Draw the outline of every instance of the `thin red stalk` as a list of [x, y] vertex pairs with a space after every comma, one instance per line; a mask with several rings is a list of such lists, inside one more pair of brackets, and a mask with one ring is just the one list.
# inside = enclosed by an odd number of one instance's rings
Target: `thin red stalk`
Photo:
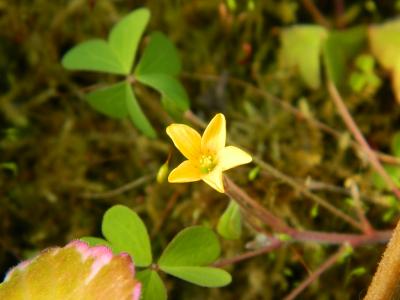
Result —
[[254, 162], [258, 164], [261, 168], [265, 170], [274, 177], [279, 179], [291, 186], [294, 189], [310, 199], [343, 220], [362, 231], [364, 229], [362, 225], [351, 217], [347, 215], [337, 208], [322, 198], [315, 194], [309, 191], [306, 187], [290, 177], [259, 158], [257, 157], [253, 157]]
[[385, 231], [375, 231], [369, 234], [354, 234], [340, 233], [330, 232], [308, 231], [302, 231], [294, 230], [290, 235], [295, 241], [304, 242], [312, 242], [322, 244], [348, 244], [355, 247], [368, 244], [377, 243], [386, 243], [389, 239], [392, 233], [393, 232], [389, 230]]
[[344, 17], [345, 13], [345, 7], [344, 0], [335, 0], [335, 23], [336, 27], [340, 28], [344, 28], [346, 25], [346, 21]]
[[261, 255], [271, 252], [274, 250], [279, 248], [283, 243], [283, 242], [277, 239], [273, 239], [271, 243], [268, 245], [264, 247], [255, 250], [249, 251], [234, 257], [226, 259], [220, 260], [213, 264], [214, 267], [225, 267], [223, 266], [234, 264], [248, 259]]
[[374, 230], [373, 226], [371, 224], [367, 218], [365, 212], [363, 208], [362, 203], [360, 196], [359, 190], [355, 182], [351, 181], [350, 184], [350, 189], [351, 195], [354, 201], [354, 206], [356, 210], [358, 217], [362, 224], [364, 228], [364, 232], [368, 234], [373, 232]]
[[155, 224], [151, 233], [151, 237], [153, 237], [157, 235], [162, 227], [163, 227], [164, 223], [168, 216], [173, 210], [175, 206], [175, 204], [177, 200], [180, 195], [180, 192], [178, 191], [174, 193], [167, 202], [167, 203], [166, 207], [159, 218], [157, 223]]
[[[310, 231], [301, 231], [293, 230], [292, 234], [290, 235], [292, 239], [291, 242], [307, 242], [323, 244], [335, 244], [344, 246], [349, 245], [355, 247], [377, 243], [386, 243], [389, 239], [392, 233], [391, 231], [375, 231], [370, 234], [350, 234], [334, 233]], [[243, 253], [231, 258], [220, 260], [212, 265], [216, 267], [220, 267], [241, 262], [251, 258], [271, 252], [279, 248], [286, 243], [274, 237], [269, 237], [269, 244], [266, 246], [259, 249], [253, 250]]]
[[325, 27], [329, 28], [330, 26], [330, 24], [324, 16], [319, 10], [316, 6], [312, 0], [302, 0], [302, 2], [307, 11], [308, 11], [317, 23]]
[[328, 81], [328, 89], [331, 96], [344, 122], [349, 130], [353, 135], [356, 140], [360, 145], [362, 149], [366, 155], [372, 167], [376, 170], [400, 201], [400, 191], [397, 187], [395, 183], [387, 173], [381, 164], [375, 152], [371, 148], [364, 137], [345, 105], [343, 100], [336, 87], [332, 81]]
[[292, 232], [290, 228], [284, 221], [277, 217], [265, 208], [252, 198], [239, 187], [235, 184], [226, 176], [224, 176], [225, 194], [236, 201], [242, 206], [248, 209], [252, 215], [256, 216], [259, 219], [265, 224], [271, 227], [274, 231], [288, 233]]
[[246, 209], [249, 214], [254, 216], [264, 223], [272, 228], [276, 232], [282, 232], [288, 235], [295, 241], [310, 242], [333, 244], [348, 244], [355, 246], [371, 243], [387, 242], [391, 235], [391, 231], [376, 231], [366, 234], [352, 234], [320, 232], [316, 231], [301, 231], [289, 226], [282, 220], [276, 216], [252, 198], [244, 191], [225, 176], [225, 193], [230, 197], [236, 201], [238, 201], [240, 206]]
[[286, 300], [290, 300], [294, 299], [306, 288], [321, 276], [322, 272], [323, 273], [335, 264], [341, 256], [344, 251], [345, 251], [345, 247], [343, 245], [339, 250], [325, 261], [317, 270], [312, 273], [296, 288], [288, 295], [283, 299]]

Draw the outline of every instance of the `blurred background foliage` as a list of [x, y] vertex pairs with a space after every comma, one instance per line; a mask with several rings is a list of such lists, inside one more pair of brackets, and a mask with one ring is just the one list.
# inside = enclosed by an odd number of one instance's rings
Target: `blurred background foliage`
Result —
[[[156, 182], [155, 175], [172, 150], [171, 165], [176, 165], [181, 159], [164, 132], [171, 119], [161, 108], [157, 93], [143, 87], [137, 90], [141, 104], [159, 134], [160, 139], [149, 139], [140, 134], [128, 120], [118, 122], [93, 111], [82, 98], [86, 87], [116, 80], [111, 76], [65, 71], [60, 64], [61, 56], [77, 43], [93, 37], [105, 37], [116, 20], [138, 7], [147, 6], [152, 14], [148, 31], [159, 30], [165, 33], [179, 49], [183, 64], [182, 81], [191, 100], [192, 111], [207, 121], [218, 111], [227, 115], [229, 137], [244, 148], [261, 157], [349, 214], [353, 214], [353, 202], [344, 185], [347, 179], [353, 179], [362, 193], [368, 217], [377, 228], [391, 228], [398, 217], [398, 206], [361, 155], [350, 147], [350, 138], [322, 83], [316, 90], [309, 89], [294, 68], [285, 68], [280, 43], [281, 32], [289, 25], [321, 23], [338, 30], [363, 25], [377, 24], [395, 17], [400, 11], [400, 1], [313, 1], [330, 24], [322, 22], [309, 6], [310, 1], [275, 0], [149, 1], [121, 0], [0, 0], [0, 209], [0, 275], [16, 263], [51, 245], [62, 245], [72, 239], [87, 235], [99, 235], [101, 217], [107, 208], [118, 203], [130, 206], [144, 218], [153, 238], [154, 251], [160, 252], [170, 238], [186, 225], [203, 224], [215, 227], [228, 202], [225, 196], [217, 194], [203, 183], [175, 185]], [[169, 280], [170, 299], [281, 299], [335, 250], [332, 246], [309, 244], [294, 244], [278, 251], [229, 267], [235, 281], [228, 287], [220, 289], [203, 289], [175, 280]], [[365, 44], [355, 57], [346, 66], [346, 83], [343, 90], [352, 115], [374, 149], [396, 155], [400, 144], [395, 138], [399, 125], [400, 110], [391, 87], [389, 74], [377, 65]], [[285, 184], [262, 171], [256, 176], [249, 174], [254, 164], [230, 172], [235, 181], [275, 213], [297, 228], [350, 232], [352, 228], [318, 207]], [[301, 295], [301, 299], [355, 299], [366, 290], [383, 246], [360, 247], [324, 275]], [[266, 91], [307, 115], [322, 121], [335, 130], [335, 135], [329, 134], [263, 95]], [[241, 241], [223, 241], [224, 256], [228, 257], [245, 251], [246, 243], [255, 239], [256, 233], [246, 228]], [[399, 168], [391, 164], [391, 174], [398, 179]], [[125, 193], [114, 189], [126, 187]]]

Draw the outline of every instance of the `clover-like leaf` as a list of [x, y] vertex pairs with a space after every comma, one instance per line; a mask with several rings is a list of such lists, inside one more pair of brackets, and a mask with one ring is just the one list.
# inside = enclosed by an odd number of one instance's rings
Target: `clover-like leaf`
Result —
[[242, 221], [240, 209], [239, 205], [235, 201], [231, 200], [227, 208], [222, 215], [219, 220], [217, 228], [219, 234], [226, 239], [236, 239], [240, 238], [242, 227]]
[[171, 275], [191, 283], [204, 287], [221, 287], [227, 285], [231, 282], [231, 275], [227, 272], [221, 269], [217, 268], [210, 267], [190, 266], [183, 266], [167, 267], [163, 266], [163, 271]]
[[30, 260], [22, 262], [10, 271], [7, 275], [4, 282], [0, 284], [0, 299], [18, 300], [31, 299], [51, 300], [56, 299], [84, 299], [89, 300], [106, 299], [139, 300], [142, 285], [134, 277], [134, 268], [131, 258], [125, 254], [114, 256], [109, 248], [104, 246], [90, 247], [85, 243], [80, 241], [75, 241], [62, 248], [52, 248], [44, 251]]
[[179, 56], [177, 51], [175, 47], [171, 41], [163, 34], [159, 32], [153, 32], [150, 37], [150, 41], [145, 49], [143, 54], [135, 70], [135, 75], [162, 74], [167, 74], [173, 76], [178, 75], [181, 69], [181, 64]]
[[149, 9], [143, 8], [134, 11], [119, 21], [114, 27], [110, 33], [108, 42], [100, 39], [95, 39], [87, 41], [77, 45], [66, 53], [62, 60], [62, 65], [66, 68], [72, 70], [97, 71], [122, 75], [129, 75], [140, 39], [148, 23], [150, 15]]
[[370, 45], [372, 52], [379, 62], [384, 68], [392, 73], [392, 87], [398, 102], [400, 102], [400, 18], [395, 20], [389, 21], [381, 25], [370, 26], [368, 33], [369, 37]]
[[127, 73], [124, 67], [109, 44], [105, 41], [100, 39], [94, 39], [82, 43], [69, 50], [62, 59], [62, 65], [67, 69], [72, 70], [93, 71], [109, 73], [122, 75], [126, 75]]
[[137, 275], [138, 280], [142, 283], [142, 300], [167, 300], [167, 292], [164, 284], [157, 272], [153, 270], [147, 270], [138, 272]]
[[215, 261], [220, 254], [220, 246], [216, 234], [211, 229], [200, 226], [192, 226], [185, 229], [178, 233], [165, 249], [159, 259], [158, 263], [161, 269], [165, 267], [184, 266], [202, 266], [207, 265]]
[[120, 205], [115, 205], [106, 211], [103, 217], [102, 228], [103, 234], [110, 243], [115, 251], [120, 252], [126, 252], [130, 254], [135, 264], [140, 267], [145, 267], [150, 265], [152, 261], [152, 256], [149, 236], [146, 228], [143, 222], [137, 214], [126, 206]]
[[343, 31], [330, 31], [323, 44], [323, 56], [326, 69], [329, 78], [337, 85], [342, 85], [345, 81], [349, 61], [361, 50], [365, 43], [366, 39], [366, 30], [364, 26], [359, 26]]
[[200, 226], [194, 226], [186, 228], [177, 234], [164, 251], [161, 256], [158, 262], [159, 268], [163, 271], [171, 275], [194, 284], [206, 287], [212, 287], [223, 286], [229, 284], [231, 280], [230, 274], [223, 270], [207, 266], [218, 258], [220, 251], [220, 246], [216, 235], [211, 229]]
[[109, 39], [109, 43], [111, 47], [114, 51], [122, 65], [126, 74], [130, 73], [135, 56], [137, 51], [138, 45], [145, 29], [149, 21], [150, 15], [149, 10], [145, 8], [141, 8], [134, 11], [125, 17], [114, 26], [110, 34]]
[[146, 75], [138, 75], [137, 78], [138, 81], [155, 89], [162, 95], [163, 99], [168, 99], [163, 104], [167, 106], [166, 108], [173, 111], [177, 109], [182, 112], [185, 112], [189, 107], [189, 102], [188, 97], [185, 90], [179, 81], [169, 75], [163, 74], [150, 74]]
[[281, 35], [283, 63], [289, 67], [297, 67], [304, 82], [311, 88], [315, 89], [319, 87], [321, 82], [320, 69], [320, 59], [322, 43], [327, 35], [327, 31], [323, 27], [315, 25], [297, 25], [284, 30]]
[[148, 120], [146, 116], [143, 112], [135, 96], [131, 87], [128, 87], [127, 92], [127, 100], [126, 98], [127, 111], [131, 120], [135, 125], [140, 130], [149, 137], [154, 138], [157, 136], [157, 135], [151, 124]]
[[127, 81], [123, 81], [112, 86], [99, 89], [86, 95], [86, 98], [90, 105], [96, 110], [108, 116], [116, 118], [124, 118], [128, 115], [136, 127], [149, 137], [156, 138], [156, 133], [140, 107], [130, 85]]
[[108, 87], [98, 89], [86, 95], [86, 99], [92, 108], [110, 117], [119, 118], [123, 118], [128, 115], [126, 102], [127, 103], [129, 89], [130, 89], [129, 85], [124, 81]]

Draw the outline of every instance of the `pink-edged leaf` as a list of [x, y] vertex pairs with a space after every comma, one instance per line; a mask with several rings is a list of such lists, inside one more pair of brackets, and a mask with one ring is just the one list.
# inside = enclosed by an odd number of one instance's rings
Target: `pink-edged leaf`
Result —
[[100, 300], [104, 299], [139, 300], [141, 291], [141, 284], [134, 278], [135, 270], [131, 259], [128, 254], [113, 255], [110, 249], [105, 246], [90, 247], [83, 241], [74, 241], [62, 248], [58, 247], [44, 250], [37, 256], [18, 265], [9, 271], [5, 279], [0, 285], [0, 299], [18, 300], [27, 299], [45, 300], [62, 299], [73, 299]]

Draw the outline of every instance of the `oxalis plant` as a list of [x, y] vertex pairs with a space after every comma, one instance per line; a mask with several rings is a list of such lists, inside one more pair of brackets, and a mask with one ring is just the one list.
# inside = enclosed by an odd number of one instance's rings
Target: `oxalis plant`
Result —
[[220, 246], [217, 236], [211, 229], [201, 226], [194, 226], [186, 228], [177, 234], [167, 246], [157, 260], [153, 261], [150, 239], [145, 225], [138, 215], [126, 206], [116, 205], [109, 209], [104, 215], [102, 225], [102, 231], [105, 238], [85, 237], [81, 239], [93, 246], [102, 245], [108, 246], [115, 253], [128, 253], [133, 259], [135, 265], [140, 271], [136, 274], [143, 286], [142, 299], [167, 299], [167, 292], [162, 280], [158, 274], [160, 271], [194, 284], [205, 287], [219, 287], [229, 284], [231, 280], [230, 274], [221, 269], [209, 266], [220, 256]]
[[[127, 299], [162, 300], [167, 298], [167, 290], [163, 280], [166, 274], [203, 287], [222, 287], [231, 283], [231, 276], [220, 267], [255, 257], [296, 242], [338, 245], [338, 249], [290, 293], [285, 299], [294, 299], [332, 265], [344, 263], [353, 253], [355, 248], [369, 244], [387, 242], [392, 234], [391, 230], [376, 230], [367, 219], [356, 184], [350, 180], [347, 185], [351, 198], [347, 199], [356, 213], [356, 217], [342, 211], [257, 157], [235, 146], [226, 146], [226, 120], [223, 114], [217, 113], [207, 125], [190, 112], [188, 96], [177, 78], [181, 68], [179, 57], [173, 44], [160, 32], [151, 33], [143, 42], [142, 37], [150, 17], [149, 10], [141, 8], [126, 16], [113, 27], [107, 40], [95, 39], [83, 42], [66, 53], [62, 61], [63, 66], [68, 70], [101, 72], [114, 75], [120, 80], [90, 91], [85, 97], [90, 106], [102, 114], [119, 119], [128, 117], [141, 132], [150, 138], [155, 138], [157, 134], [140, 107], [135, 95], [136, 88], [141, 84], [160, 92], [162, 106], [178, 122], [166, 127], [166, 133], [186, 159], [168, 174], [169, 183], [183, 183], [203, 181], [218, 192], [227, 195], [230, 201], [218, 223], [217, 230], [222, 239], [238, 239], [242, 229], [242, 215], [248, 226], [258, 233], [255, 240], [256, 248], [231, 258], [217, 260], [221, 251], [218, 235], [209, 227], [195, 226], [184, 228], [158, 253], [154, 253], [146, 226], [137, 213], [127, 206], [115, 205], [105, 212], [102, 223], [102, 237], [83, 237], [62, 247], [50, 248], [11, 269], [0, 286], [0, 299]], [[351, 29], [351, 34], [344, 32], [332, 32], [320, 27], [306, 25], [285, 29], [281, 35], [283, 56], [289, 67], [297, 67], [305, 83], [313, 89], [321, 85], [320, 70], [321, 52], [326, 73], [328, 92], [357, 143], [353, 146], [364, 153], [379, 176], [376, 183], [400, 198], [400, 192], [395, 181], [398, 176], [380, 163], [380, 158], [368, 145], [351, 117], [336, 87], [343, 76], [343, 66], [354, 53], [345, 53], [335, 58], [335, 45], [340, 44], [344, 52], [347, 44], [361, 44], [365, 34], [364, 28]], [[292, 226], [285, 220], [277, 216], [250, 196], [225, 175], [226, 170], [254, 161], [258, 165], [249, 172], [249, 180], [253, 180], [262, 169], [315, 202], [310, 214], [312, 218], [318, 215], [319, 209], [324, 209], [360, 233], [313, 231]], [[366, 299], [390, 299], [395, 295], [398, 283], [400, 264], [400, 225], [398, 225], [367, 294]], [[383, 44], [389, 45], [393, 37], [398, 37], [398, 22], [394, 22], [370, 28], [372, 52], [386, 69], [393, 71], [394, 89], [398, 97], [399, 51], [385, 51]], [[372, 55], [365, 55], [358, 60], [351, 85], [354, 92], [380, 85], [375, 73]], [[399, 211], [398, 204], [393, 200], [393, 204], [383, 217], [390, 219]], [[184, 111], [186, 120], [205, 129], [202, 135], [193, 128], [182, 123]], [[168, 171], [168, 163], [161, 167], [157, 178], [161, 181]], [[362, 266], [351, 271], [350, 276], [366, 273]], [[398, 155], [399, 137], [394, 137], [394, 154]], [[135, 60], [140, 44], [145, 45], [142, 54]], [[362, 38], [352, 40], [353, 33]]]
[[107, 73], [122, 76], [123, 80], [115, 84], [98, 89], [86, 95], [86, 100], [97, 111], [111, 117], [120, 119], [128, 117], [139, 130], [148, 137], [156, 138], [156, 133], [140, 106], [136, 98], [134, 88], [135, 84], [139, 83], [154, 89], [160, 93], [163, 106], [171, 115], [178, 118], [185, 111], [189, 108], [189, 101], [186, 93], [180, 82], [176, 78], [181, 69], [181, 63], [175, 47], [167, 37], [159, 31], [151, 34], [147, 45], [137, 64], [134, 63], [138, 47], [145, 29], [149, 21], [150, 14], [148, 9], [142, 8], [134, 11], [117, 23], [111, 31], [107, 40], [97, 39], [86, 41], [74, 47], [63, 57], [62, 64], [66, 69]]
[[[79, 241], [72, 242], [63, 248], [55, 248], [45, 251], [30, 261], [22, 263], [10, 271], [0, 287], [0, 299], [65, 299], [69, 297], [76, 299], [130, 299], [157, 300], [167, 299], [167, 290], [158, 272], [163, 272], [191, 283], [204, 287], [222, 287], [232, 282], [230, 274], [219, 268], [211, 266], [220, 255], [220, 247], [217, 235], [209, 228], [201, 226], [194, 226], [186, 228], [177, 234], [162, 252], [158, 260], [154, 261], [147, 229], [140, 217], [128, 207], [117, 205], [109, 209], [104, 215], [102, 225], [104, 239], [96, 237], [84, 237]], [[161, 32], [152, 33], [138, 63], [133, 67], [136, 52], [150, 15], [148, 9], [142, 8], [134, 11], [116, 24], [109, 34], [108, 40], [94, 39], [81, 43], [66, 53], [62, 61], [65, 69], [108, 73], [125, 77], [120, 82], [90, 92], [85, 97], [90, 106], [99, 112], [114, 118], [122, 118], [129, 117], [135, 126], [144, 134], [152, 138], [156, 137], [156, 132], [141, 109], [135, 96], [134, 87], [138, 82], [154, 89], [160, 93], [163, 106], [174, 118], [180, 118], [181, 114], [189, 108], [189, 102], [185, 90], [175, 77], [180, 72], [181, 66], [175, 47]], [[194, 155], [171, 173], [169, 177], [171, 182], [184, 182], [202, 179], [223, 193], [222, 171], [250, 161], [252, 157], [236, 147], [225, 147], [225, 117], [219, 113], [212, 121], [202, 140], [203, 146], [200, 152], [200, 136], [196, 131], [183, 124], [175, 124], [168, 127], [167, 131], [179, 149], [187, 156], [189, 152]], [[71, 276], [76, 279], [64, 289], [64, 281]], [[182, 140], [187, 133], [190, 140], [186, 149]], [[229, 235], [229, 231], [222, 221], [219, 227]], [[233, 161], [234, 156], [240, 157], [240, 162]], [[219, 160], [220, 155], [226, 157], [226, 161]], [[112, 278], [118, 278], [116, 285]], [[44, 285], [52, 287], [44, 290]]]

